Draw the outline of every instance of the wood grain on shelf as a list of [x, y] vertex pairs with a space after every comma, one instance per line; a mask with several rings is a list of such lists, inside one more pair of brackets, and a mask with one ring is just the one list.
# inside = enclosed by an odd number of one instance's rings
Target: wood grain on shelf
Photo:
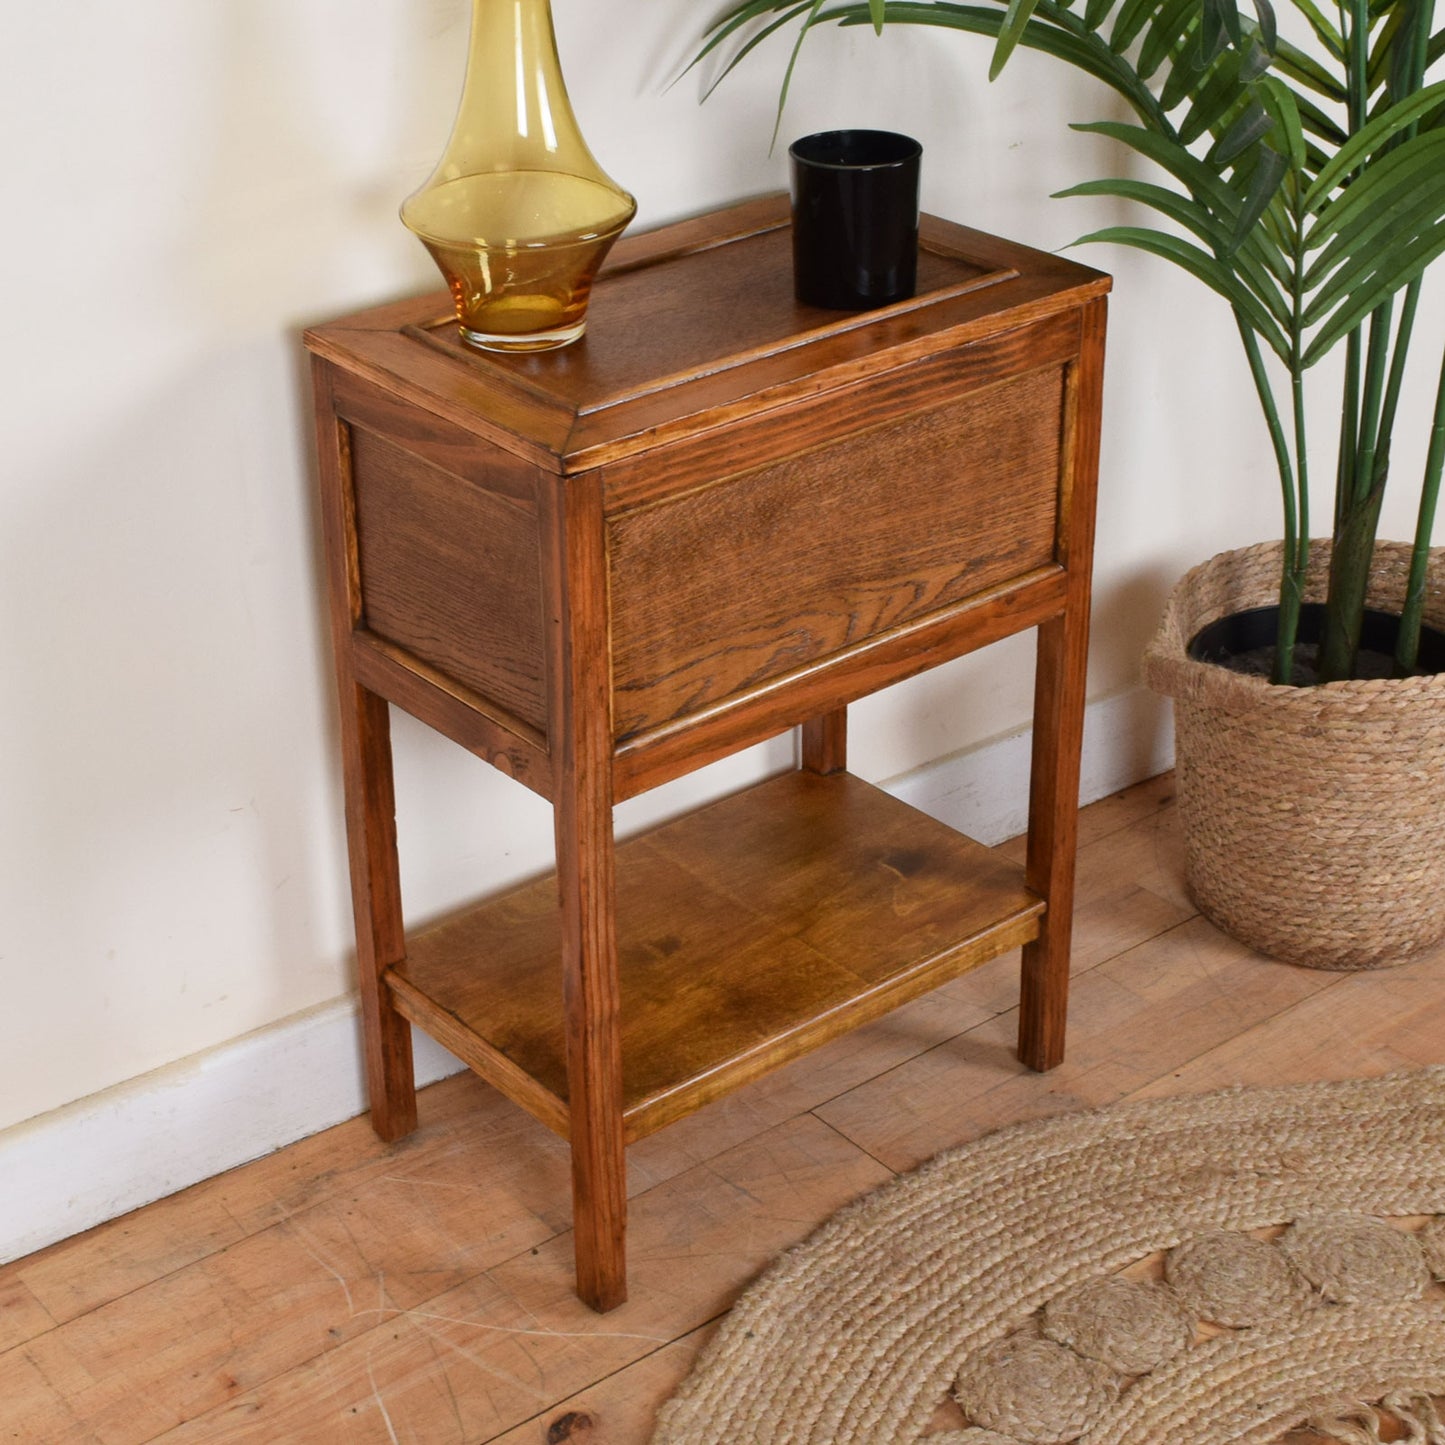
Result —
[[[618, 948], [621, 975], [624, 1118], [629, 1139], [638, 1138], [844, 1031], [1024, 941], [1036, 931], [1042, 904], [1021, 883], [1019, 868], [846, 773], [825, 778], [802, 772], [779, 777], [621, 845], [618, 851]], [[555, 888], [550, 879], [527, 885], [413, 937], [406, 963], [395, 971], [407, 1010], [450, 1030], [445, 1040], [487, 1077], [494, 1053], [540, 1084], [557, 1103], [536, 1111], [553, 1126], [568, 1097], [561, 1013], [561, 949]], [[467, 1056], [465, 1029], [485, 1040], [486, 1054]]]

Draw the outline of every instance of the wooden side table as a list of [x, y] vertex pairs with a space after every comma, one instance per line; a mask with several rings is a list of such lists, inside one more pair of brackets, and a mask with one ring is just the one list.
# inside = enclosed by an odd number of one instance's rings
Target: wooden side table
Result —
[[[786, 198], [772, 197], [623, 241], [595, 290], [583, 342], [533, 357], [486, 357], [462, 347], [444, 297], [400, 302], [310, 331], [372, 1122], [384, 1139], [404, 1136], [417, 1119], [408, 1023], [414, 1022], [572, 1144], [578, 1292], [599, 1311], [626, 1298], [624, 1145], [1007, 949], [1023, 945], [1020, 1056], [1042, 1070], [1063, 1056], [1107, 277], [1072, 263], [926, 217], [916, 299], [862, 315], [813, 310], [792, 301]], [[1039, 628], [1028, 866], [1019, 868], [845, 772], [846, 704], [879, 688], [1029, 626]], [[396, 704], [554, 803], [557, 873], [409, 937], [399, 895], [387, 703]], [[791, 727], [801, 726], [801, 767], [615, 847], [612, 804]]]

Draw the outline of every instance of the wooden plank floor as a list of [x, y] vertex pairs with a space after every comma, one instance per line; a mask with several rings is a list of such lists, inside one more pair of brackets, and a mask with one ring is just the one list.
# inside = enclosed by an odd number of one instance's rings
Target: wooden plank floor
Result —
[[471, 1075], [448, 1080], [422, 1093], [422, 1129], [398, 1146], [384, 1146], [360, 1118], [0, 1270], [0, 1441], [39, 1445], [225, 1445], [476, 1445], [643, 1444], [655, 1412], [748, 1279], [848, 1200], [934, 1154], [1006, 1123], [1118, 1100], [1219, 1087], [1362, 1076], [1445, 1059], [1445, 951], [1384, 974], [1338, 975], [1274, 964], [1227, 940], [1195, 915], [1184, 894], [1168, 776], [1091, 806], [1082, 816], [1076, 970], [1067, 1063], [1049, 1076], [1032, 1075], [1014, 1059], [1018, 955], [1007, 955], [630, 1149], [632, 1302], [600, 1319], [572, 1296], [566, 1146]]

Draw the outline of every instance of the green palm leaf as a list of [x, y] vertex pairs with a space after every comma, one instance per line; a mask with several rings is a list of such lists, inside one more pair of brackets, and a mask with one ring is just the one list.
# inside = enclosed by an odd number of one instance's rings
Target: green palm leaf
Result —
[[790, 8], [797, 14], [810, 7], [811, 0], [805, 0], [799, 5], [793, 0], [757, 0], [748, 0], [720, 19], [712, 28], [711, 34], [686, 69], [691, 70], [741, 28], [765, 14]]
[[1008, 5], [999, 29], [997, 41], [989, 69], [989, 80], [997, 79], [1011, 54], [1020, 42], [1039, 0], [1008, 0]]
[[1402, 188], [1394, 206], [1382, 206], [1386, 226], [1377, 228], [1373, 214], [1356, 212], [1362, 230], [1355, 242], [1337, 248], [1330, 266], [1323, 265], [1324, 258], [1306, 274], [1305, 285], [1313, 294], [1302, 315], [1306, 326], [1318, 323], [1331, 308], [1366, 283], [1369, 275], [1383, 266], [1387, 258], [1429, 228], [1445, 219], [1445, 188], [1438, 181], [1412, 193], [1409, 188]]
[[[1222, 61], [1220, 54], [1206, 55], [1199, 44], [1185, 43], [1172, 59], [1168, 75], [1164, 80], [1159, 95], [1160, 108], [1166, 113], [1171, 112], [1188, 98], [1196, 96], [1203, 77]], [[1195, 19], [1194, 26], [1196, 33], [1200, 22]]]
[[1278, 38], [1277, 18], [1270, 0], [1253, 0], [1259, 32], [1266, 52], [1272, 54], [1276, 49]]
[[1293, 5], [1305, 18], [1318, 38], [1332, 56], [1337, 60], [1344, 60], [1344, 42], [1338, 28], [1312, 0], [1292, 0]]
[[1280, 39], [1275, 48], [1273, 69], [1277, 74], [1292, 80], [1335, 103], [1343, 103], [1347, 98], [1347, 88], [1309, 54], [1286, 40]]
[[[1229, 249], [1230, 234], [1208, 210], [1186, 195], [1151, 183], [1130, 179], [1114, 178], [1086, 182], [1056, 193], [1055, 198], [1106, 196], [1143, 204], [1174, 221], [1197, 236], [1217, 255]], [[1236, 253], [1230, 260], [1237, 273], [1282, 325], [1288, 325], [1292, 311], [1268, 269], [1260, 260], [1256, 251]]]
[[1411, 124], [1419, 122], [1445, 102], [1445, 82], [1437, 82], [1393, 106], [1370, 121], [1345, 143], [1319, 174], [1304, 198], [1304, 207], [1308, 212], [1317, 209], [1332, 190], [1382, 146]]
[[1202, 10], [1204, 26], [1203, 33], [1207, 49], [1214, 36], [1222, 32], [1237, 49], [1243, 44], [1243, 23], [1237, 4], [1232, 0], [1202, 0]]
[[[1129, 65], [1116, 58], [1099, 37], [1062, 28], [1036, 17], [1026, 26], [1019, 43], [1024, 47], [1050, 54], [1091, 75], [1120, 93], [1142, 116], [1157, 111], [1156, 101]], [[890, 22], [921, 24], [997, 37], [1004, 12], [979, 6], [937, 3], [889, 3], [887, 11]], [[835, 18], [844, 26], [868, 22], [866, 13], [855, 6], [825, 12], [819, 24]], [[1046, 0], [1039, 0], [1037, 10], [1058, 13]]]
[[1377, 248], [1389, 245], [1392, 237], [1417, 234], [1424, 227], [1445, 218], [1445, 173], [1425, 180], [1420, 186], [1403, 186], [1394, 200], [1379, 207], [1358, 212], [1307, 270], [1301, 282], [1306, 292], [1316, 292], [1338, 268], [1369, 260]]
[[1306, 241], [1306, 249], [1317, 249], [1338, 234], [1346, 239], [1420, 197], [1445, 188], [1445, 131], [1420, 134], [1368, 165], [1355, 181], [1322, 207]]
[[1299, 174], [1305, 170], [1308, 160], [1308, 153], [1299, 104], [1293, 92], [1275, 77], [1271, 76], [1263, 80], [1258, 92], [1262, 104], [1266, 107], [1275, 123], [1278, 140], [1282, 143], [1276, 146], [1288, 159], [1290, 166]]
[[[728, 61], [704, 93], [704, 98], [708, 97], [717, 86], [746, 56], [771, 35], [792, 21], [814, 9], [816, 0], [799, 0], [784, 7], [774, 3], [762, 3], [758, 0], [756, 4], [745, 8], [758, 10], [759, 14], [774, 10], [783, 9], [782, 15], [753, 33]], [[695, 65], [719, 43], [754, 16], [747, 16], [726, 27], [726, 34], [719, 32], [691, 63]], [[806, 27], [800, 34], [800, 40], [806, 32]], [[780, 99], [779, 114], [783, 107]]]
[[1206, 157], [1206, 164], [1222, 166], [1234, 161], [1269, 133], [1274, 123], [1269, 113], [1258, 101], [1251, 99], [1237, 115]]
[[1102, 242], [1128, 245], [1168, 260], [1190, 273], [1226, 300], [1245, 323], [1253, 330], [1287, 363], [1289, 356], [1289, 346], [1283, 334], [1261, 302], [1228, 267], [1193, 244], [1170, 234], [1139, 227], [1116, 226], [1103, 229], [1080, 238], [1075, 244]]
[[1218, 215], [1232, 223], [1239, 211], [1240, 200], [1221, 177], [1179, 143], [1148, 129], [1115, 121], [1102, 121], [1071, 126], [1075, 131], [1103, 135], [1122, 143], [1161, 166], [1187, 187], [1191, 194], [1205, 203]]
[[1227, 251], [1233, 252], [1242, 245], [1260, 218], [1273, 200], [1290, 169], [1290, 160], [1277, 150], [1267, 145], [1260, 146], [1242, 206], [1229, 240]]
[[1154, 17], [1148, 29], [1135, 66], [1145, 81], [1152, 77], [1164, 60], [1179, 47], [1198, 14], [1199, 0], [1157, 0]]
[[1344, 300], [1311, 340], [1303, 358], [1304, 367], [1311, 367], [1344, 336], [1361, 324], [1374, 310], [1417, 277], [1445, 251], [1445, 220], [1425, 232], [1407, 237], [1396, 247], [1386, 249], [1369, 258], [1368, 275], [1356, 278], [1338, 288], [1344, 295]]
[[1110, 48], [1118, 55], [1124, 54], [1148, 25], [1155, 0], [1124, 0], [1116, 18], [1115, 25], [1109, 40]]
[[772, 141], [776, 143], [792, 79], [801, 50], [810, 29], [816, 22], [825, 0], [812, 0], [811, 10], [804, 20], [791, 53], [781, 86]]
[[1236, 105], [1245, 92], [1240, 80], [1240, 73], [1245, 57], [1240, 51], [1229, 50], [1220, 55], [1213, 64], [1213, 73], [1191, 88], [1196, 98], [1179, 126], [1179, 140], [1187, 146], [1215, 127], [1230, 109]]

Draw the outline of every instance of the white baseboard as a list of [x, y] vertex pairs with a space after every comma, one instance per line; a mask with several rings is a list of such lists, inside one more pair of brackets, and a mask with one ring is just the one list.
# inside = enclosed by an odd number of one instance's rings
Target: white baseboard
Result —
[[[362, 1113], [366, 1107], [358, 1005], [352, 997], [312, 1009], [0, 1132], [0, 1264], [20, 1257]], [[431, 1083], [465, 1066], [423, 1034], [415, 1033], [417, 1082]]]
[[[891, 794], [991, 847], [1026, 830], [1032, 730], [1026, 729], [902, 774], [883, 785]], [[1080, 803], [1088, 804], [1173, 767], [1172, 713], [1169, 702], [1140, 687], [1092, 702], [1086, 710], [1081, 765]]]
[[[6, 1263], [361, 1113], [365, 1103], [356, 1002], [348, 998], [316, 1008], [0, 1132], [0, 1263]], [[883, 785], [894, 795], [984, 842], [995, 843], [1024, 830], [1030, 761], [1030, 733], [1026, 730], [914, 770]], [[1163, 704], [1140, 689], [1093, 702], [1086, 713], [1081, 802], [1091, 802], [1165, 770], [1172, 764], [1172, 730]], [[464, 1067], [428, 1037], [415, 1034], [418, 1083], [430, 1083]]]

